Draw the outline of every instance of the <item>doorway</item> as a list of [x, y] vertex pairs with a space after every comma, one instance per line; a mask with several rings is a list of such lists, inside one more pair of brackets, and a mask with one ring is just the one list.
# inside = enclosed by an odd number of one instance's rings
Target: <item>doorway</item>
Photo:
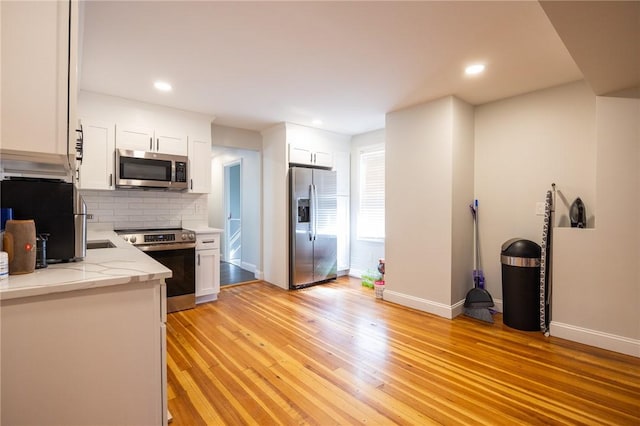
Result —
[[225, 213], [225, 260], [233, 265], [242, 266], [242, 223], [241, 219], [242, 203], [241, 185], [242, 175], [242, 159], [224, 165], [224, 175]]

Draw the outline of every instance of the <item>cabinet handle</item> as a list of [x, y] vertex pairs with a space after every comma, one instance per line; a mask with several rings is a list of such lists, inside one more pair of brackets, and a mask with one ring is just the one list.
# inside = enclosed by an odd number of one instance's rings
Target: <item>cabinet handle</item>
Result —
[[314, 153], [313, 155], [314, 159], [313, 162], [316, 163], [317, 159], [316, 155], [318, 155]]
[[313, 153], [310, 153], [310, 163], [313, 163]]
[[193, 190], [193, 179], [190, 179], [190, 189]]
[[113, 186], [112, 185], [113, 176], [112, 172], [109, 176], [109, 187]]
[[197, 261], [199, 267], [200, 265], [200, 254], [198, 254], [198, 260]]
[[153, 149], [153, 141], [151, 136], [150, 139], [150, 146], [149, 150], [152, 151]]
[[159, 138], [157, 138], [156, 141], [156, 150], [158, 151], [160, 150], [159, 145]]
[[201, 242], [204, 244], [208, 244], [215, 243], [215, 240], [205, 240]]

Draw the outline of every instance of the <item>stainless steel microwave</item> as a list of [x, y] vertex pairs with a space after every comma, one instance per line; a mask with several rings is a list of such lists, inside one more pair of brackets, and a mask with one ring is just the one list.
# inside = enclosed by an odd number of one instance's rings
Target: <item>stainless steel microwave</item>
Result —
[[136, 188], [145, 189], [157, 189], [181, 191], [188, 189], [187, 176], [187, 168], [188, 160], [187, 156], [171, 155], [151, 152], [117, 149], [116, 154], [116, 187], [130, 189]]

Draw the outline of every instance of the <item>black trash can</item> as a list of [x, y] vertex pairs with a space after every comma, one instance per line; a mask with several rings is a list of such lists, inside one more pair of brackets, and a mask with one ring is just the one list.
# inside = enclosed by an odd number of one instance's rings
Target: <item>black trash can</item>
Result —
[[537, 243], [529, 240], [516, 238], [507, 241], [502, 245], [501, 252], [502, 274], [503, 322], [506, 326], [525, 331], [540, 331], [540, 270], [541, 248]]

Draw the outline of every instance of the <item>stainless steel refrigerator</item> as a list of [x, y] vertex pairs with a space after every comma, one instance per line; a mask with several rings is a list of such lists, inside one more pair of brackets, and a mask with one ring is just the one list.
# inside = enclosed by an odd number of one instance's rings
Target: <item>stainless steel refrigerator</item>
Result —
[[335, 279], [337, 271], [337, 238], [336, 233], [337, 223], [336, 171], [298, 167], [293, 167], [289, 169], [290, 197], [290, 264], [289, 287], [295, 289]]

